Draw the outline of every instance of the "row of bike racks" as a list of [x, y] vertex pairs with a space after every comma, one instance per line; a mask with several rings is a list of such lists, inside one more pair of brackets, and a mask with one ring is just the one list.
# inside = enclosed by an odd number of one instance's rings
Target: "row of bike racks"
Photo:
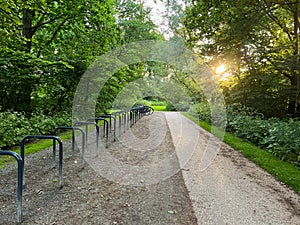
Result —
[[[84, 156], [87, 145], [88, 141], [89, 124], [95, 126], [96, 134], [96, 145], [97, 157], [99, 154], [99, 143], [100, 129], [98, 125], [99, 121], [103, 121], [103, 136], [105, 139], [105, 147], [108, 148], [109, 137], [109, 133], [113, 132], [113, 140], [116, 141], [117, 119], [119, 124], [119, 136], [120, 138], [123, 129], [123, 133], [125, 133], [127, 129], [135, 124], [139, 119], [145, 115], [149, 115], [149, 110], [145, 110], [145, 106], [141, 105], [141, 106], [134, 107], [128, 110], [117, 111], [110, 114], [101, 115], [95, 118], [90, 118], [85, 121], [79, 121], [73, 124], [75, 126], [60, 126], [56, 127], [51, 135], [30, 135], [26, 136], [21, 140], [20, 145], [20, 152], [21, 156], [15, 152], [6, 150], [0, 150], [0, 155], [6, 155], [14, 157], [16, 159], [18, 166], [18, 177], [17, 200], [17, 220], [20, 224], [22, 220], [22, 197], [24, 177], [25, 155], [25, 144], [27, 140], [34, 139], [52, 139], [53, 141], [52, 150], [53, 148], [53, 168], [57, 167], [56, 166], [56, 148], [57, 142], [59, 149], [59, 175], [58, 173], [59, 181], [59, 188], [63, 188], [63, 178], [62, 174], [63, 164], [63, 144], [61, 139], [57, 135], [58, 131], [72, 130], [72, 152], [74, 157], [75, 147], [75, 130], [80, 131], [82, 138], [82, 144], [81, 165], [82, 169], [85, 167]], [[79, 127], [81, 126], [85, 126], [85, 131]]]

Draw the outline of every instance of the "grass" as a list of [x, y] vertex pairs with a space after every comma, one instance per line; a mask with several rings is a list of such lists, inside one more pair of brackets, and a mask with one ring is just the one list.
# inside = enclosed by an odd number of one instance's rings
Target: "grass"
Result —
[[165, 105], [163, 106], [151, 106], [154, 110], [155, 111], [166, 111], [166, 106]]
[[[32, 142], [25, 145], [25, 155], [33, 154], [45, 149], [52, 147], [53, 143], [52, 139], [44, 139], [40, 140], [37, 140]], [[15, 162], [15, 158], [8, 156], [1, 156], [0, 159], [0, 169], [3, 168], [9, 164]], [[64, 131], [66, 132], [62, 132], [57, 135], [62, 141], [72, 139], [72, 131]], [[11, 149], [19, 154], [20, 154], [20, 148], [21, 147], [17, 146]], [[98, 121], [98, 123], [99, 127], [103, 125], [105, 121]], [[89, 131], [95, 128], [94, 126], [90, 125], [89, 125], [88, 129]], [[82, 126], [78, 126], [81, 127], [85, 132], [85, 127], [84, 125]], [[79, 131], [75, 131], [75, 135], [80, 132]]]
[[[224, 139], [223, 141], [235, 149], [239, 151], [246, 157], [274, 176], [280, 181], [293, 188], [296, 192], [300, 193], [300, 171], [292, 164], [281, 160], [265, 150], [261, 149], [254, 145], [228, 132], [225, 132]], [[205, 122], [199, 121], [194, 117], [187, 113], [183, 113], [183, 115], [190, 119], [209, 132], [212, 130], [212, 126]], [[222, 131], [215, 127], [213, 127], [214, 131], [214, 135], [222, 139]]]
[[[54, 140], [47, 140], [43, 139], [45, 140], [41, 140], [27, 144], [25, 146], [25, 155], [27, 155], [35, 153], [48, 148], [52, 147], [53, 141]], [[2, 156], [0, 159], [0, 168], [3, 168], [9, 164], [10, 164], [16, 160], [12, 157], [6, 156]], [[61, 135], [57, 135], [62, 141], [72, 139], [72, 132], [70, 131], [66, 132], [61, 133]], [[15, 147], [15, 148], [11, 150], [14, 151], [20, 154], [20, 147]]]

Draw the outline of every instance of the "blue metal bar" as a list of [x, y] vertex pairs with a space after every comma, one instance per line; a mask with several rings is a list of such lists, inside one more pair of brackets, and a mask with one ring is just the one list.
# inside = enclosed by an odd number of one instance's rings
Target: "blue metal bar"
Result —
[[[24, 168], [25, 160], [25, 141], [29, 139], [50, 139], [58, 141], [59, 145], [59, 187], [62, 188], [63, 184], [62, 171], [63, 153], [63, 144], [60, 138], [56, 136], [50, 135], [28, 135], [23, 138], [20, 143], [21, 151], [21, 155], [23, 162], [23, 166]], [[53, 143], [53, 158], [55, 161], [56, 150], [55, 143]]]
[[113, 112], [112, 115], [114, 118], [114, 141], [116, 141], [116, 136], [117, 122], [117, 116], [118, 112]]
[[113, 113], [116, 115], [116, 119], [118, 116], [119, 126], [119, 138], [121, 135], [121, 130], [122, 116], [122, 112], [120, 111], [116, 112]]
[[124, 131], [123, 131], [125, 134], [126, 130], [126, 125], [127, 115], [127, 111], [123, 111], [123, 117], [124, 121], [123, 119], [124, 123]]
[[127, 131], [129, 129], [130, 125], [130, 110], [127, 110]]
[[99, 121], [104, 121], [103, 132], [104, 130], [104, 136], [106, 139], [106, 144], [105, 146], [107, 149], [108, 145], [108, 122], [106, 118], [99, 117], [97, 118], [90, 118], [86, 121], [94, 121], [98, 124]]
[[114, 118], [114, 141], [116, 141], [116, 116], [112, 114], [112, 118]]
[[73, 125], [76, 126], [80, 126], [85, 125], [86, 127], [86, 145], [88, 141], [88, 125], [95, 125], [96, 129], [96, 153], [98, 157], [99, 153], [99, 128], [98, 124], [96, 122], [80, 121], [78, 122], [77, 122]]
[[121, 129], [122, 121], [122, 113], [120, 112], [118, 113], [119, 117], [119, 136], [121, 136], [121, 132], [122, 128]]
[[115, 120], [115, 117], [111, 114], [103, 114], [105, 115], [101, 115], [97, 118], [109, 118], [110, 120], [109, 119], [110, 129], [110, 133], [112, 130], [112, 120]]
[[130, 110], [130, 126], [134, 125], [133, 124], [133, 110]]
[[15, 152], [9, 151], [0, 150], [0, 155], [8, 155], [13, 157], [16, 159], [18, 166], [18, 176], [17, 199], [18, 203], [17, 204], [17, 219], [18, 223], [21, 223], [22, 219], [22, 198], [23, 180], [23, 161], [21, 157]]
[[[77, 130], [81, 132], [82, 136], [82, 156], [81, 160], [82, 168], [84, 168], [84, 161], [85, 145], [85, 133], [81, 128], [77, 127], [61, 126], [59, 126], [55, 128], [53, 132], [53, 135], [56, 135], [58, 130], [72, 130], [72, 145], [73, 155], [74, 157], [75, 141], [75, 130]], [[56, 141], [54, 140], [53, 140], [54, 142]]]

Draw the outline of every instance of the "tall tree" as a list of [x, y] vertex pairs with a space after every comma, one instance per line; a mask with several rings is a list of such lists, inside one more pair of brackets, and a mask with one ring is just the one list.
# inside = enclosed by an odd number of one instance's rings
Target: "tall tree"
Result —
[[121, 40], [120, 40], [122, 44], [141, 40], [145, 40], [162, 39], [162, 35], [159, 34], [156, 26], [150, 17], [150, 9], [144, 7], [142, 2], [138, 3], [133, 0], [116, 0], [117, 9], [117, 22], [120, 29], [120, 36]]
[[[299, 63], [299, 14], [300, 2], [295, 0], [284, 1], [278, 0], [259, 0], [251, 1], [247, 0], [227, 1], [220, 0], [212, 1], [205, 1], [199, 0], [193, 2], [186, 12], [186, 17], [184, 22], [186, 38], [191, 47], [197, 49], [204, 55], [213, 56], [215, 63], [222, 61], [231, 65], [233, 75], [236, 76], [235, 89], [228, 87], [233, 97], [233, 91], [239, 89], [239, 93], [235, 92], [239, 96], [242, 103], [256, 106], [263, 105], [262, 101], [254, 102], [262, 99], [262, 96], [267, 96], [270, 101], [274, 100], [284, 107], [280, 109], [292, 116], [300, 116], [299, 81], [300, 72]], [[253, 85], [257, 87], [257, 92], [250, 92]]]
[[11, 109], [12, 104], [14, 110], [31, 111], [36, 107], [37, 102], [48, 102], [53, 104], [48, 105], [49, 111], [58, 105], [60, 109], [67, 98], [70, 99], [80, 77], [92, 60], [94, 56], [102, 54], [116, 45], [116, 36], [115, 9], [114, 0], [103, 1], [89, 0], [72, 1], [70, 0], [65, 1], [59, 0], [55, 1], [43, 0], [27, 1], [29, 0], [1, 0], [0, 7], [0, 43], [3, 47], [1, 53], [1, 65], [2, 75], [1, 86], [6, 87], [7, 83], [11, 83], [10, 88], [1, 91], [1, 102], [2, 110]]

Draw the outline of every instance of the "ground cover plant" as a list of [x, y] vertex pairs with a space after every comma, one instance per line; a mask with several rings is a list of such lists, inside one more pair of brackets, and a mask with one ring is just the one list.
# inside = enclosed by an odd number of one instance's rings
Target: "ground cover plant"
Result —
[[7, 148], [11, 148], [16, 145], [18, 145], [22, 138], [27, 135], [34, 135], [51, 134], [55, 128], [55, 127], [60, 126], [71, 126], [71, 117], [69, 113], [60, 113], [53, 116], [47, 116], [42, 113], [36, 113], [29, 115], [25, 115], [24, 113], [14, 112], [6, 111], [8, 112], [0, 112], [0, 148], [2, 149]]
[[[254, 109], [237, 104], [232, 105], [227, 107], [227, 125], [226, 130], [239, 137], [250, 142], [256, 146], [265, 150], [271, 153], [282, 160], [290, 162], [300, 167], [300, 120], [292, 119], [267, 118], [261, 114], [256, 112]], [[195, 105], [195, 107], [189, 111], [192, 115], [196, 116], [202, 121], [209, 123], [211, 123], [211, 118], [209, 105], [205, 103], [200, 103]]]

